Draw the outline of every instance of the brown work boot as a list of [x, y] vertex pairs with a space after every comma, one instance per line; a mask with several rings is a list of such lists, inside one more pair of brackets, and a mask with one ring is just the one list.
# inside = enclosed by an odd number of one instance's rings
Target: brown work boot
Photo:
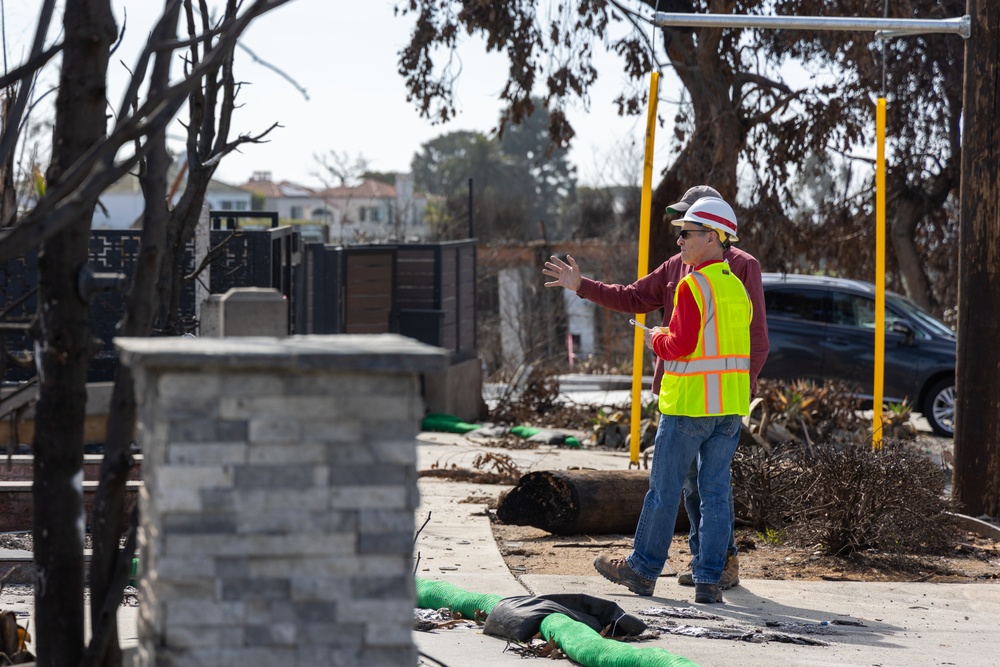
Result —
[[601, 554], [594, 561], [594, 566], [601, 575], [613, 583], [625, 586], [630, 590], [640, 596], [652, 596], [656, 580], [643, 577], [635, 572], [627, 563], [626, 559], [611, 559], [607, 554]]
[[722, 575], [718, 584], [720, 590], [728, 590], [740, 583], [739, 576], [739, 562], [737, 554], [728, 554]]
[[[723, 572], [718, 585], [721, 590], [727, 590], [739, 584], [739, 562], [737, 554], [728, 554]], [[691, 565], [689, 563], [688, 570], [678, 575], [678, 584], [685, 586], [695, 586]]]
[[678, 575], [677, 581], [679, 585], [686, 586], [694, 586], [695, 584], [693, 577], [693, 558], [688, 564], [686, 570]]
[[697, 583], [695, 586], [695, 603], [723, 603], [723, 598], [722, 593], [718, 584], [709, 584]]

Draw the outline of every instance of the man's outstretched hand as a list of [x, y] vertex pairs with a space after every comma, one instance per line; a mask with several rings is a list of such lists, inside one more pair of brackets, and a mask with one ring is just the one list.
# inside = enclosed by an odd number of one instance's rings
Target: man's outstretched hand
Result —
[[574, 292], [578, 290], [582, 281], [582, 274], [576, 262], [571, 256], [567, 255], [567, 262], [562, 260], [555, 256], [551, 256], [549, 261], [545, 262], [545, 268], [542, 269], [543, 274], [555, 279], [545, 283], [545, 287], [557, 287], [561, 286]]

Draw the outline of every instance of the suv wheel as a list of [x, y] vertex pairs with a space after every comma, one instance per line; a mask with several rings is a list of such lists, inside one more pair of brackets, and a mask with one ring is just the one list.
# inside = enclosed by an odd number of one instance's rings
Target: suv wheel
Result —
[[922, 414], [928, 422], [935, 434], [947, 437], [954, 437], [955, 405], [955, 383], [953, 378], [944, 378], [933, 384], [926, 396], [922, 410]]

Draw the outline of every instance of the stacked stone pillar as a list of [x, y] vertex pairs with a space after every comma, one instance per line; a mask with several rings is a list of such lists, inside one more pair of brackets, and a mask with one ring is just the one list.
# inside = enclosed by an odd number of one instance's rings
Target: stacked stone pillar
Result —
[[138, 664], [149, 667], [279, 665], [283, 667], [415, 665], [417, 657], [411, 634], [413, 605], [412, 544], [417, 503], [415, 438], [423, 412], [418, 375], [447, 368], [446, 353], [408, 338], [389, 334], [377, 336], [318, 336], [222, 339], [161, 338], [117, 339], [121, 360], [132, 367], [140, 410], [139, 443], [144, 455], [140, 537], [141, 578]]

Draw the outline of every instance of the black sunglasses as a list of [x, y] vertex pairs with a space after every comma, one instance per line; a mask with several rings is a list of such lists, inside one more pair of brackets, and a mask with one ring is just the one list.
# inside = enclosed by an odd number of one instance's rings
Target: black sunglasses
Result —
[[713, 233], [715, 230], [681, 230], [677, 233], [681, 239], [687, 239], [688, 235], [693, 234]]

